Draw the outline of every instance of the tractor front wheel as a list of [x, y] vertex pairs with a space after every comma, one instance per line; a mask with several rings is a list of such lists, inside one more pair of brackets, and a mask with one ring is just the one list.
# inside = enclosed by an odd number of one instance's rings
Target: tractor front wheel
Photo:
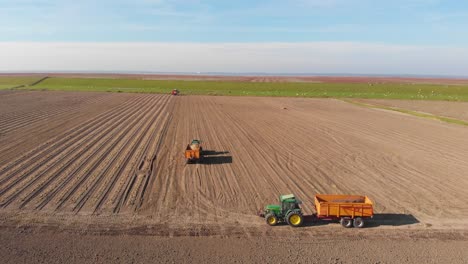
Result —
[[301, 214], [293, 212], [292, 212], [288, 214], [286, 218], [288, 224], [293, 227], [298, 227], [302, 225], [303, 223], [303, 216]]
[[278, 217], [277, 219], [276, 215], [269, 213], [271, 214], [267, 214], [265, 217], [267, 224], [271, 226], [274, 226], [278, 224]]

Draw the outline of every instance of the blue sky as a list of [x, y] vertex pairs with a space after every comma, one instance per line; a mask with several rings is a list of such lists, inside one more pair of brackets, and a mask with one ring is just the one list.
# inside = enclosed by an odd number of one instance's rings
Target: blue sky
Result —
[[[468, 45], [468, 1], [408, 0], [379, 1], [363, 0], [341, 0], [239, 1], [155, 0], [107, 0], [97, 1], [83, 0], [79, 1], [61, 0], [16, 0], [12, 1], [0, 0], [0, 42], [7, 43], [19, 42], [50, 43], [140, 43], [185, 43], [189, 46], [203, 43], [210, 44], [212, 48], [229, 43], [243, 43], [247, 45], [238, 47], [243, 56], [248, 56], [249, 52], [246, 47], [253, 43], [262, 43], [266, 45], [277, 43], [310, 43], [314, 45], [318, 43], [329, 43], [356, 46], [355, 51], [351, 51], [347, 56], [368, 55], [362, 48], [371, 45], [384, 49], [385, 44], [391, 49], [404, 47], [418, 51], [424, 57], [424, 50], [436, 49], [452, 58], [455, 64], [460, 63], [464, 57], [458, 58], [454, 53], [458, 48], [464, 50]], [[294, 69], [300, 72], [307, 72], [317, 67]], [[399, 70], [404, 73], [419, 73], [419, 71]], [[260, 66], [247, 71], [263, 71]], [[0, 69], [9, 70], [8, 65], [0, 65]], [[164, 71], [164, 67], [160, 66], [150, 68]], [[467, 68], [458, 68], [458, 72], [464, 73]], [[128, 70], [145, 70], [143, 66]], [[279, 56], [287, 54], [281, 54], [281, 48], [277, 47]], [[337, 68], [336, 71], [346, 71], [346, 68]], [[421, 59], [421, 64], [427, 62]], [[438, 70], [431, 70], [431, 74]]]
[[468, 45], [468, 1], [408, 0], [381, 1], [353, 0], [304, 0], [282, 1], [234, 1], [126, 0], [80, 1], [58, 0], [0, 0], [0, 40], [7, 41], [171, 41], [210, 42], [255, 42], [272, 41], [291, 42], [314, 41], [344, 41], [381, 42], [397, 44], [431, 44]]

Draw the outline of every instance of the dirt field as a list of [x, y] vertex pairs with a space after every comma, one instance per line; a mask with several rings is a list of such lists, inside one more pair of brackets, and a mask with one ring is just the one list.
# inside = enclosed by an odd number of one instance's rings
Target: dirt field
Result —
[[318, 237], [310, 238], [296, 237], [290, 231], [288, 236], [282, 237], [225, 238], [209, 237], [184, 237], [126, 236], [102, 236], [83, 234], [56, 233], [48, 231], [33, 232], [29, 230], [0, 230], [1, 241], [0, 254], [3, 263], [139, 263], [283, 263], [287, 262], [304, 263], [332, 263], [336, 264], [350, 263], [465, 263], [468, 258], [467, 250], [468, 241], [446, 240], [435, 240], [426, 238], [409, 240], [403, 239], [396, 240], [384, 238], [378, 239], [363, 239], [359, 237], [331, 240]]
[[46, 142], [53, 137], [77, 126], [82, 122], [122, 103], [130, 97], [120, 94], [92, 93], [56, 92], [50, 92], [46, 93], [40, 92], [18, 91], [0, 91], [0, 168], [8, 161], [16, 158], [24, 152], [28, 152], [35, 147]]
[[461, 120], [468, 121], [468, 102], [454, 102], [448, 103], [444, 101], [433, 101], [411, 100], [392, 100], [370, 99], [356, 99], [355, 101], [373, 104], [400, 108], [422, 112], [440, 116], [449, 117]]
[[[2, 201], [0, 202], [2, 207], [16, 207], [20, 209], [49, 210], [60, 210], [78, 212], [83, 209], [87, 212], [98, 213], [102, 210], [114, 212], [128, 206], [139, 205], [138, 200], [145, 191], [145, 180], [151, 172], [151, 164], [158, 149], [160, 137], [164, 132], [169, 116], [167, 108], [170, 96], [137, 95], [122, 103], [87, 119], [86, 121], [75, 123], [75, 127], [60, 134], [30, 151], [14, 160], [2, 168], [0, 181]], [[69, 109], [66, 99], [58, 99], [67, 105], [53, 108], [48, 101], [44, 116], [53, 119], [66, 119], [62, 115], [71, 112], [80, 113], [80, 107], [88, 107], [84, 102], [75, 109]], [[41, 112], [36, 116], [26, 116], [22, 122], [6, 122], [0, 129], [5, 135], [11, 130], [20, 133], [27, 130], [23, 129], [23, 123], [32, 124], [40, 122]], [[6, 149], [14, 148], [15, 142], [9, 148], [10, 139], [5, 139]], [[18, 120], [20, 115], [15, 112], [10, 119]], [[71, 95], [71, 98], [78, 100], [83, 98]], [[18, 95], [27, 99], [28, 95]], [[27, 113], [37, 113], [30, 109]], [[72, 99], [69, 105], [74, 105]]]
[[[0, 223], [3, 229], [40, 227], [52, 232], [68, 232], [91, 235], [149, 235], [175, 237], [200, 236], [250, 239], [257, 238], [267, 240], [271, 237], [293, 236], [303, 240], [320, 237], [329, 241], [346, 238], [355, 239], [392, 240], [379, 245], [385, 247], [400, 240], [411, 241], [423, 239], [441, 241], [468, 241], [468, 191], [468, 130], [464, 127], [381, 110], [367, 108], [332, 99], [222, 97], [134, 94], [33, 92], [5, 93], [0, 94]], [[303, 201], [306, 214], [313, 213], [311, 202], [315, 193], [351, 193], [368, 195], [375, 201], [377, 214], [366, 230], [345, 229], [336, 224], [309, 223], [306, 227], [293, 230], [286, 225], [271, 229], [254, 213], [266, 204], [276, 202], [277, 195], [295, 192]], [[192, 138], [200, 138], [207, 153], [204, 163], [186, 165], [181, 151]], [[444, 246], [440, 244], [434, 247], [443, 252]]]

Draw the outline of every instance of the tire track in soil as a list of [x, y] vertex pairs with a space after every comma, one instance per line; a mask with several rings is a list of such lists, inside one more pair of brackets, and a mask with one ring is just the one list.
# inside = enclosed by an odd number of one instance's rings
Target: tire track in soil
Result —
[[[139, 129], [135, 128], [133, 128], [127, 132], [132, 135], [126, 140], [120, 140], [124, 143], [117, 147], [113, 147], [117, 150], [114, 155], [108, 155], [112, 157], [105, 167], [106, 168], [97, 174], [96, 178], [90, 186], [86, 188], [86, 191], [78, 198], [78, 202], [74, 205], [73, 209], [74, 213], [80, 211], [88, 200], [97, 187], [109, 172], [112, 168], [112, 165], [115, 165], [116, 162], [121, 155], [121, 154], [130, 143], [130, 140], [135, 137]], [[137, 127], [140, 128], [142, 127]]]
[[[124, 162], [123, 161], [123, 166], [120, 166], [119, 169], [118, 173], [115, 175], [119, 175], [124, 174], [125, 170], [127, 166], [126, 166], [132, 159], [140, 160], [139, 164], [138, 169], [141, 170], [143, 166], [143, 164], [145, 160], [141, 160], [141, 158], [138, 158], [138, 152], [136, 148], [143, 144], [144, 146], [145, 144], [146, 143], [141, 143], [142, 137], [140, 137], [140, 139], [138, 143], [133, 146], [131, 152], [130, 150], [131, 155], [128, 155]], [[111, 184], [107, 187], [105, 187], [104, 195], [100, 198], [94, 210], [94, 214], [100, 214], [102, 210], [101, 209], [101, 208], [108, 197], [110, 193], [111, 190], [113, 189], [117, 182], [117, 177], [115, 177], [111, 180]], [[153, 133], [151, 133], [150, 139], [153, 138], [154, 132], [158, 130], [157, 129], [153, 129]], [[114, 208], [113, 212], [115, 213], [116, 209]], [[150, 122], [154, 124], [154, 120]], [[115, 193], [121, 193], [121, 191], [119, 191]], [[155, 117], [159, 117], [157, 114]], [[132, 168], [135, 166], [129, 166]], [[107, 186], [104, 183], [103, 186]], [[151, 159], [152, 163], [153, 159]]]
[[[131, 143], [126, 143], [123, 148], [119, 153], [125, 153], [122, 155], [116, 155], [123, 159], [129, 160], [129, 159], [135, 152], [139, 148], [143, 149], [142, 154], [146, 154], [148, 150], [153, 144], [151, 144], [155, 139], [154, 135], [159, 129], [160, 119], [164, 116], [162, 113], [165, 109], [171, 97], [166, 96], [162, 102], [156, 104], [157, 109], [154, 111], [150, 111], [146, 119], [141, 122], [143, 129], [136, 129], [134, 133], [130, 138], [135, 138], [135, 141]], [[100, 193], [106, 192], [102, 190], [95, 192], [98, 197], [93, 197], [88, 194], [88, 198], [83, 198], [86, 199], [73, 210], [81, 210], [86, 200], [91, 199], [91, 204], [88, 211], [96, 212], [104, 200], [105, 197], [100, 197]], [[113, 172], [107, 178], [111, 181], [102, 182], [102, 188], [107, 188], [109, 191], [114, 185], [116, 180], [120, 178], [121, 173]], [[125, 164], [128, 162], [120, 161], [115, 164], [109, 163], [108, 167], [106, 167], [106, 171], [102, 173], [102, 177], [98, 177], [98, 181], [89, 189], [92, 190], [96, 189], [99, 182], [103, 177], [108, 169], [111, 170], [117, 168], [118, 171], [120, 165], [116, 164]], [[142, 159], [138, 154], [139, 157], [136, 164], [140, 164], [138, 167], [139, 170], [145, 170], [146, 159]]]
[[[141, 160], [140, 165], [131, 172], [132, 177], [131, 177], [122, 185], [123, 191], [116, 192], [120, 194], [112, 199], [113, 213], [119, 213], [124, 207], [124, 211], [136, 211], [142, 204], [148, 183], [153, 181], [154, 162], [158, 156], [162, 142], [166, 135], [167, 126], [171, 123], [174, 106], [173, 99], [171, 103], [168, 107], [167, 115], [164, 122], [161, 125], [159, 130], [155, 129], [150, 138], [156, 139], [154, 135], [156, 131], [159, 131], [159, 138], [151, 145], [154, 146], [154, 150], [147, 153], [146, 149], [142, 152], [142, 156], [136, 160]], [[142, 173], [146, 180], [141, 195], [137, 194], [139, 189], [137, 181], [138, 178], [144, 178], [140, 176]], [[133, 206], [133, 210], [129, 209], [135, 204], [136, 197], [139, 197], [140, 202], [137, 206]], [[146, 159], [142, 158], [146, 156]]]
[[[162, 126], [161, 133], [157, 141], [155, 149], [151, 158], [147, 159], [145, 163], [141, 163], [142, 164], [139, 168], [139, 172], [135, 174], [136, 179], [133, 184], [129, 186], [128, 190], [125, 196], [128, 199], [123, 201], [126, 206], [131, 208], [133, 207], [132, 211], [136, 211], [142, 205], [149, 181], [150, 181], [153, 169], [154, 161], [158, 152], [159, 152], [162, 140], [166, 134], [167, 130], [167, 125], [171, 117], [167, 116], [164, 121], [164, 125]], [[147, 149], [142, 153], [148, 153]], [[153, 132], [152, 138], [155, 138]], [[143, 162], [146, 160], [141, 160]], [[145, 155], [146, 157], [149, 155]], [[145, 166], [146, 168], [142, 167]], [[153, 131], [156, 132], [156, 130]]]
[[[128, 136], [129, 132], [135, 129], [134, 124], [142, 121], [145, 116], [152, 114], [152, 110], [143, 109], [140, 113], [140, 115], [136, 121], [127, 126], [125, 131], [118, 140], [114, 141], [113, 147], [106, 151], [107, 156], [103, 156], [96, 160], [94, 164], [80, 177], [78, 177], [78, 182], [69, 184], [74, 187], [64, 193], [61, 199], [59, 200], [58, 205], [55, 210], [59, 210], [72, 211], [75, 207], [76, 203], [83, 199], [87, 199], [80, 195], [77, 191], [82, 189], [87, 191], [96, 179], [96, 177], [92, 175], [91, 171], [96, 171], [96, 173], [100, 173], [98, 172], [104, 170], [108, 167], [110, 161], [114, 155], [111, 155], [115, 152], [129, 140]], [[100, 164], [107, 164], [102, 168], [98, 168]], [[158, 106], [154, 103], [151, 107], [154, 108]], [[158, 96], [154, 98], [160, 98]], [[68, 201], [68, 205], [66, 204]]]

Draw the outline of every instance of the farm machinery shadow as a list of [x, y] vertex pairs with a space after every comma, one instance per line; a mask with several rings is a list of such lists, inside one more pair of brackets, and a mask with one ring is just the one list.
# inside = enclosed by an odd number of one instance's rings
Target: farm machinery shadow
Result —
[[[375, 214], [373, 218], [367, 221], [365, 227], [368, 228], [372, 228], [382, 226], [402, 226], [416, 224], [421, 222], [411, 214]], [[326, 220], [321, 220], [317, 219], [314, 215], [304, 215], [304, 222], [303, 227], [314, 226], [319, 226], [339, 223], [338, 219], [334, 221]]]
[[416, 224], [421, 222], [415, 218], [412, 214], [375, 214], [372, 220], [368, 222], [367, 227], [389, 226], [402, 226]]
[[225, 154], [229, 154], [229, 151], [223, 151], [207, 150], [203, 150], [203, 159], [199, 161], [199, 163], [204, 164], [210, 165], [219, 164], [223, 164], [232, 163], [232, 156]]

